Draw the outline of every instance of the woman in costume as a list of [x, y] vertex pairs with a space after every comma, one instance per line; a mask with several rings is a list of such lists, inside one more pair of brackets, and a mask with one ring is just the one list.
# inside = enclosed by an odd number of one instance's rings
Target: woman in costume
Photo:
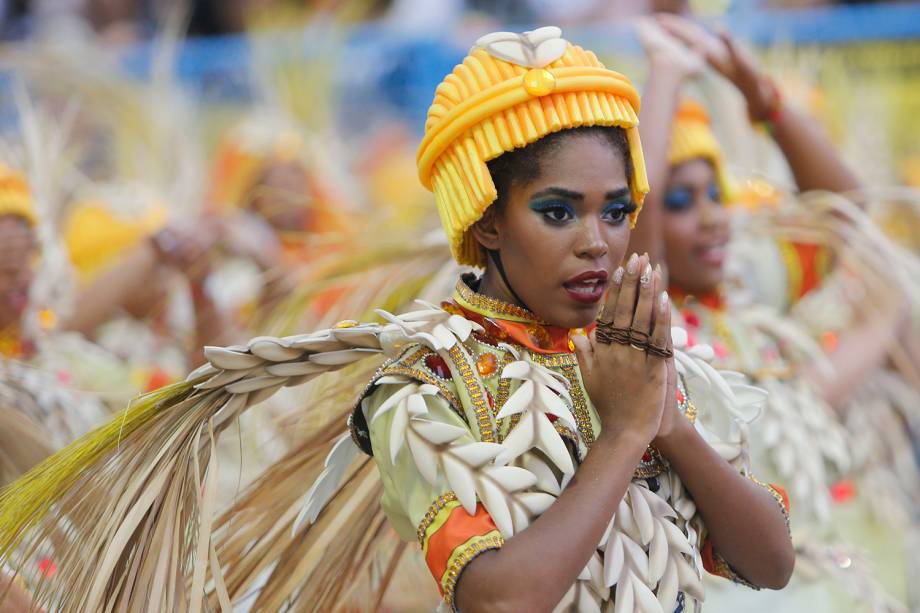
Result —
[[[81, 375], [79, 360], [93, 364], [101, 373], [123, 375], [113, 359], [88, 343], [54, 330], [54, 311], [36, 305], [33, 293], [41, 250], [36, 226], [38, 222], [30, 187], [24, 175], [10, 168], [0, 166], [0, 399], [4, 423], [0, 456], [0, 484], [7, 483], [59, 447], [101, 422], [109, 413], [95, 393], [101, 391]], [[129, 396], [117, 399], [120, 405]]]
[[[732, 202], [734, 191], [706, 113], [697, 102], [680, 102], [684, 80], [701, 70], [703, 57], [744, 94], [752, 121], [766, 124], [784, 154], [800, 188], [842, 192], [858, 188], [856, 180], [809, 118], [782, 105], [779, 90], [725, 34], [721, 41], [680, 17], [662, 16], [658, 22], [667, 32], [648, 22], [642, 32], [651, 60], [649, 95], [655, 102], [643, 109], [643, 133], [653, 191], [634, 239], [637, 247], [659, 255], [668, 265], [669, 286], [677, 311], [692, 338], [712, 344], [718, 366], [743, 372], [770, 392], [765, 415], [749, 435], [754, 460], [789, 485], [793, 499], [800, 501], [794, 519], [799, 568], [788, 591], [756, 602], [730, 590], [718, 590], [712, 604], [721, 611], [755, 606], [767, 610], [791, 606], [836, 611], [856, 595], [873, 610], [901, 610], [888, 594], [906, 602], [905, 558], [897, 540], [911, 533], [909, 504], [899, 515], [900, 524], [888, 525], [868, 515], [866, 495], [854, 496], [849, 454], [855, 447], [836, 412], [883, 362], [891, 338], [874, 327], [840, 336], [841, 351], [825, 356], [804, 327], [758, 305], [739, 303], [724, 275], [730, 237], [729, 215], [722, 204]], [[812, 244], [779, 235], [757, 254], [761, 269], [775, 252], [781, 255], [783, 286], [777, 306], [788, 308], [821, 284], [830, 268], [831, 245]], [[873, 554], [868, 564], [858, 558], [863, 547]], [[894, 501], [903, 506], [908, 501], [900, 495]], [[766, 277], [755, 273], [753, 286]], [[842, 226], [847, 221], [827, 214]], [[878, 472], [866, 471], [877, 482]], [[754, 286], [754, 293], [770, 293]]]
[[[15, 561], [30, 579], [30, 552], [66, 522], [66, 543], [56, 549], [59, 570], [55, 581], [32, 581], [37, 601], [69, 612], [144, 602], [150, 609], [200, 608], [207, 584], [213, 603], [227, 611], [254, 579], [238, 566], [264, 565], [254, 609], [329, 610], [387, 531], [370, 500], [378, 497], [392, 527], [404, 540], [418, 540], [447, 605], [464, 610], [680, 611], [699, 607], [702, 567], [749, 585], [781, 589], [792, 572], [793, 556], [786, 521], [788, 502], [780, 489], [750, 479], [742, 445], [721, 442], [744, 409], [763, 400], [759, 391], [721, 377], [704, 362], [705, 351], [680, 352], [686, 341], [678, 331], [672, 347], [669, 301], [647, 256], [631, 255], [622, 267], [630, 231], [647, 189], [637, 129], [638, 94], [624, 77], [603, 67], [594, 55], [564, 41], [555, 27], [522, 34], [500, 33], [484, 37], [437, 89], [418, 156], [421, 181], [433, 189], [456, 260], [485, 268], [484, 274], [460, 279], [452, 302], [397, 316], [381, 312], [387, 325], [344, 322], [332, 329], [280, 339], [261, 336], [244, 347], [208, 348], [209, 362], [186, 381], [143, 398], [111, 424], [69, 447], [0, 495], [0, 559]], [[387, 354], [354, 410], [339, 407], [335, 414], [350, 414], [350, 432], [339, 437], [307, 498], [302, 526], [288, 510], [266, 533], [250, 529], [257, 502], [225, 531], [212, 531], [216, 435], [240, 412], [287, 386]], [[331, 422], [300, 454], [316, 466], [317, 443], [337, 437], [340, 427]], [[729, 464], [707, 441], [735, 450]], [[235, 538], [243, 544], [242, 556], [226, 555]]]

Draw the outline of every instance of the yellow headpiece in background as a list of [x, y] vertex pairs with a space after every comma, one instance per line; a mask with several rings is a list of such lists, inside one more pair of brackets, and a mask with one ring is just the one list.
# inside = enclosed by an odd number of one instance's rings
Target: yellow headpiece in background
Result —
[[23, 219], [31, 226], [35, 226], [37, 222], [30, 188], [28, 182], [22, 174], [0, 163], [0, 216], [11, 215], [17, 216]]
[[681, 102], [675, 115], [671, 137], [669, 155], [669, 164], [675, 166], [694, 159], [703, 158], [712, 164], [723, 202], [731, 203], [736, 195], [733, 184], [724, 166], [721, 149], [712, 131], [710, 118], [704, 107], [696, 101], [688, 99]]
[[583, 126], [617, 126], [625, 129], [634, 171], [630, 188], [637, 208], [629, 220], [634, 224], [648, 187], [638, 130], [639, 95], [625, 76], [605, 68], [594, 54], [562, 39], [560, 28], [547, 27], [521, 34], [501, 32], [481, 37], [469, 54], [439, 85], [427, 117], [424, 137], [417, 153], [419, 176], [423, 185], [433, 191], [454, 258], [461, 264], [485, 266], [485, 252], [468, 230], [498, 196], [485, 162], [515, 149], [523, 147], [553, 132]]
[[76, 268], [81, 282], [86, 283], [107, 267], [115, 258], [136, 246], [145, 238], [164, 228], [167, 222], [166, 207], [147, 198], [140, 198], [134, 193], [121, 198], [90, 199], [77, 203], [65, 223], [63, 233], [72, 263]]

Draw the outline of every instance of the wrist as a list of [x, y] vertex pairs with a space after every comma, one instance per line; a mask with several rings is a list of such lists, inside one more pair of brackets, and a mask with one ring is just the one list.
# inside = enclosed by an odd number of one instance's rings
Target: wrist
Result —
[[613, 449], [622, 450], [631, 455], [641, 456], [647, 448], [654, 434], [644, 432], [640, 429], [628, 428], [623, 429], [612, 427], [608, 427], [603, 429], [595, 444]]
[[652, 53], [649, 58], [649, 73], [655, 80], [677, 86], [682, 85], [685, 80], [691, 76], [691, 71], [681, 64], [665, 53]]
[[673, 427], [667, 432], [661, 432], [653, 439], [651, 444], [668, 459], [672, 458], [674, 453], [685, 446], [691, 437], [696, 435], [695, 427], [692, 422], [681, 415], [677, 419], [673, 420]]
[[751, 93], [746, 96], [749, 118], [753, 124], [764, 126], [769, 130], [779, 122], [782, 116], [783, 101], [781, 92], [773, 79], [766, 75], [759, 75], [756, 81], [756, 85]]

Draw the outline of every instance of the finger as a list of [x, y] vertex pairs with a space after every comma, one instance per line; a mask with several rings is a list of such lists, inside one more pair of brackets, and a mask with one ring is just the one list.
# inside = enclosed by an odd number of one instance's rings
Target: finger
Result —
[[611, 278], [611, 283], [606, 296], [604, 305], [598, 319], [602, 321], [611, 321], [619, 295], [621, 286], [625, 273], [623, 266], [619, 266], [613, 274]]
[[583, 377], [590, 377], [593, 368], [594, 358], [594, 347], [590, 339], [586, 336], [578, 334], [571, 337], [574, 345], [579, 367]]
[[655, 306], [656, 314], [654, 325], [651, 334], [651, 344], [656, 347], [672, 349], [671, 331], [671, 311], [669, 297], [667, 291], [662, 291], [657, 297]]
[[628, 261], [626, 266], [617, 301], [615, 305], [613, 317], [614, 326], [621, 328], [627, 328], [631, 325], [635, 309], [640, 272], [647, 262], [647, 257], [633, 253]]
[[651, 328], [655, 299], [654, 289], [657, 283], [658, 273], [653, 271], [650, 262], [646, 262], [642, 272], [639, 277], [638, 298], [631, 325], [632, 329], [638, 333], [635, 340], [641, 345], [647, 342]]

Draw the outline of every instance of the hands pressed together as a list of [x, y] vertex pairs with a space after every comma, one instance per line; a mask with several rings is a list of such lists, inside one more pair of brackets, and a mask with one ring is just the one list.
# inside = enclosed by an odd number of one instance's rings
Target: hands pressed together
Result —
[[607, 342], [598, 339], [597, 331], [589, 337], [576, 337], [575, 342], [585, 387], [603, 423], [605, 435], [636, 437], [646, 445], [654, 439], [668, 436], [679, 422], [676, 395], [677, 376], [672, 353], [670, 304], [667, 292], [663, 290], [663, 278], [659, 267], [653, 269], [648, 256], [633, 254], [625, 265], [615, 272], [607, 299], [598, 321], [620, 330], [627, 329], [636, 341], [631, 343]]

